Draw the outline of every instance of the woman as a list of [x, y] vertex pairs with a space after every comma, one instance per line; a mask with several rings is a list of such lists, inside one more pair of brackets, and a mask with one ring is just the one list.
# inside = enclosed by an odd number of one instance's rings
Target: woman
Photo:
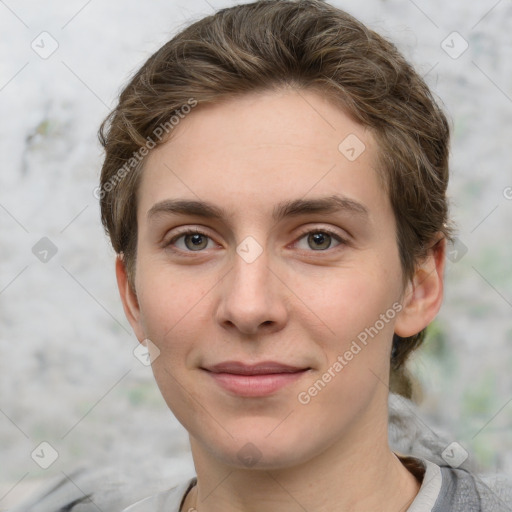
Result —
[[[402, 457], [388, 448], [387, 421], [390, 372], [399, 372], [410, 352], [422, 342], [424, 331], [441, 306], [446, 241], [450, 239], [447, 200], [449, 124], [424, 83], [392, 45], [347, 14], [321, 1], [265, 1], [226, 9], [191, 25], [154, 53], [123, 91], [117, 107], [102, 128], [101, 139], [107, 152], [101, 176], [102, 218], [118, 256], [116, 270], [123, 307], [138, 339], [148, 347], [156, 380], [169, 407], [189, 432], [197, 478], [126, 509], [132, 512], [146, 510], [458, 510], [479, 509], [482, 491], [472, 475], [459, 467], [466, 457], [460, 444], [447, 445], [443, 467], [426, 460]], [[130, 162], [120, 177], [119, 162]]]
[[463, 467], [468, 454], [457, 442], [446, 444], [434, 460], [393, 452], [388, 441], [388, 397], [396, 389], [410, 397], [410, 382], [403, 368], [409, 354], [421, 344], [427, 327], [441, 307], [446, 244], [451, 238], [447, 201], [449, 134], [448, 122], [424, 82], [393, 45], [343, 11], [318, 0], [267, 0], [224, 9], [187, 27], [150, 57], [121, 93], [119, 103], [99, 131], [106, 152], [99, 189], [102, 219], [117, 254], [116, 275], [125, 312], [139, 341], [147, 348], [155, 377], [167, 405], [189, 433], [197, 477], [170, 484], [170, 488], [127, 507], [125, 511], [262, 511], [407, 510], [411, 511], [508, 510], [511, 504]]

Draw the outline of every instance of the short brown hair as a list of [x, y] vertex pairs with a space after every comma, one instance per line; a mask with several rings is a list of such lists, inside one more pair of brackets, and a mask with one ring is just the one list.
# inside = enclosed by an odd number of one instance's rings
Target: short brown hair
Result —
[[[132, 287], [135, 268], [137, 237], [137, 191], [145, 158], [141, 158], [141, 149], [161, 144], [172, 136], [172, 129], [166, 130], [165, 137], [155, 137], [174, 115], [182, 117], [184, 105], [212, 103], [249, 92], [287, 88], [316, 90], [334, 102], [356, 121], [368, 128], [375, 137], [379, 148], [379, 162], [384, 184], [392, 205], [397, 225], [397, 241], [405, 282], [412, 277], [416, 264], [441, 234], [450, 240], [446, 192], [448, 181], [449, 128], [446, 118], [422, 78], [403, 57], [394, 45], [345, 12], [320, 0], [261, 0], [256, 2], [223, 9], [194, 23], [179, 33], [152, 55], [128, 83], [120, 95], [118, 104], [101, 125], [99, 138], [106, 151], [99, 191], [102, 221], [116, 252], [123, 255]], [[408, 339], [394, 336], [391, 363], [391, 372], [402, 372], [406, 357], [423, 342], [424, 330]]]

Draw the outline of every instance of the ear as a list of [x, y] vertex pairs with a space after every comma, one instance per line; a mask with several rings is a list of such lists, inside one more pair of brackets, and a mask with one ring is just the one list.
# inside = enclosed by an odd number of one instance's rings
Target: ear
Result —
[[125, 262], [122, 255], [118, 255], [116, 258], [115, 268], [118, 287], [126, 318], [127, 318], [138, 340], [141, 342], [145, 339], [144, 330], [141, 323], [141, 318], [140, 309], [137, 297], [129, 282]]
[[446, 247], [446, 239], [444, 235], [429, 251], [427, 255], [416, 268], [415, 273], [409, 284], [404, 296], [403, 308], [397, 317], [395, 325], [395, 333], [401, 337], [409, 337], [418, 333], [432, 321], [437, 314], [441, 306], [443, 298], [443, 283]]

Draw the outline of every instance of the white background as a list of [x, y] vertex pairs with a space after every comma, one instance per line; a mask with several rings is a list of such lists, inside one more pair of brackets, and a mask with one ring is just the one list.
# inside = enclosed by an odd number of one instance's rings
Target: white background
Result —
[[[128, 464], [166, 456], [169, 474], [191, 468], [186, 434], [167, 409], [153, 381], [152, 372], [131, 354], [137, 343], [122, 312], [113, 273], [114, 255], [101, 228], [97, 201], [93, 196], [101, 164], [101, 150], [95, 133], [130, 75], [182, 26], [232, 2], [208, 0], [154, 0], [150, 2], [55, 0], [48, 2], [6, 0], [0, 2], [0, 478], [0, 510], [28, 482], [58, 474], [87, 461], [100, 465], [117, 461]], [[512, 472], [512, 378], [512, 230], [512, 148], [512, 2], [508, 0], [451, 1], [341, 0], [332, 3], [348, 11], [397, 44], [441, 99], [453, 125], [450, 196], [460, 241], [468, 251], [458, 262], [448, 262], [445, 303], [435, 326], [437, 334], [409, 364], [422, 384], [426, 396], [420, 407], [432, 420], [446, 427], [485, 469]], [[47, 470], [40, 469], [29, 455], [44, 440], [60, 454], [56, 462]], [[455, 60], [443, 50], [441, 44], [455, 30], [470, 46]], [[38, 260], [31, 249], [44, 236], [57, 247], [57, 253], [46, 264]], [[40, 45], [43, 30], [59, 43], [56, 51], [44, 60], [31, 47], [32, 41]], [[464, 41], [453, 34], [447, 42], [457, 50]]]

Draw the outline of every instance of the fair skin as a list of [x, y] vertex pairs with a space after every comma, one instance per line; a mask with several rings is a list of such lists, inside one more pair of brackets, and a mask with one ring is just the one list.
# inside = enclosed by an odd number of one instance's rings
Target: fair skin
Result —
[[[151, 152], [145, 165], [138, 196], [138, 239], [134, 291], [129, 284], [122, 257], [116, 263], [117, 278], [125, 312], [139, 341], [149, 339], [160, 352], [152, 364], [155, 379], [170, 409], [188, 431], [199, 484], [187, 496], [182, 510], [215, 511], [404, 511], [419, 491], [419, 483], [389, 448], [387, 414], [390, 351], [394, 332], [405, 337], [417, 333], [434, 318], [442, 302], [444, 257], [444, 242], [418, 265], [416, 273], [404, 290], [393, 211], [376, 170], [377, 147], [371, 133], [313, 91], [285, 91], [252, 94], [197, 108], [178, 124], [171, 139]], [[269, 360], [302, 369], [280, 389], [262, 394], [251, 383], [252, 396], [224, 388], [212, 374], [212, 366], [228, 360], [250, 365]], [[401, 306], [360, 350], [307, 404], [298, 400], [299, 393], [306, 391], [348, 350], [359, 335], [396, 304]], [[273, 209], [284, 201], [330, 197], [335, 194], [347, 199], [342, 210], [326, 212], [302, 212], [274, 220]], [[226, 217], [216, 218], [169, 211], [163, 202], [178, 199], [205, 201], [225, 210]], [[367, 147], [353, 162], [338, 150], [339, 143], [354, 133]], [[261, 254], [249, 263], [236, 248], [245, 240], [241, 247], [261, 247]], [[181, 236], [188, 228], [199, 230], [203, 235]], [[254, 461], [239, 457], [248, 450]], [[250, 235], [259, 246], [246, 244]]]

